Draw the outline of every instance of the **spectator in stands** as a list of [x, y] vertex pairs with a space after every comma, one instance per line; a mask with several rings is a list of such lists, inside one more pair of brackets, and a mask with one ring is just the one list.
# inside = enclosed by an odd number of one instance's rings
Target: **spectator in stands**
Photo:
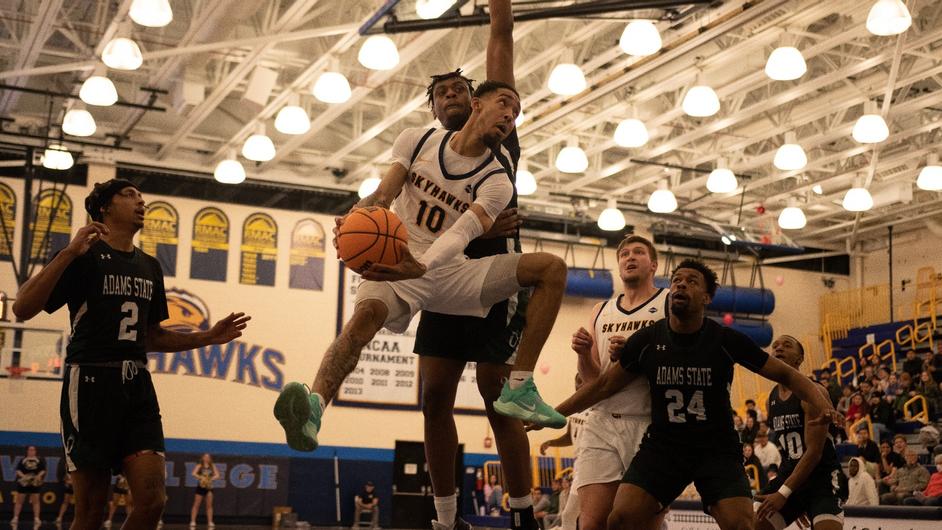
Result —
[[936, 417], [942, 409], [942, 392], [939, 385], [930, 377], [929, 371], [922, 371], [919, 376], [919, 380], [916, 384], [915, 391], [923, 396], [927, 400], [929, 408], [928, 414], [930, 418]]
[[829, 370], [821, 370], [818, 376], [818, 380], [827, 390], [833, 404], [836, 406], [841, 396], [841, 389], [839, 384], [836, 379], [831, 374]]
[[741, 441], [742, 441], [742, 436], [745, 426], [742, 417], [735, 413], [734, 412], [733, 419], [734, 429], [735, 429]]
[[[755, 419], [757, 423], [764, 421], [764, 417], [761, 411], [757, 409], [756, 402], [752, 399], [748, 399], [745, 401], [746, 413], [750, 415], [755, 415]], [[753, 410], [755, 412], [749, 412]]]
[[916, 506], [942, 506], [942, 454], [935, 456], [934, 462], [936, 467], [936, 472], [932, 474], [926, 487], [923, 491], [916, 491], [912, 497], [905, 499], [902, 504]]
[[931, 372], [932, 377], [937, 383], [942, 384], [942, 351], [934, 354], [929, 362], [929, 368]]
[[845, 505], [858, 506], [875, 506], [879, 504], [879, 500], [874, 479], [870, 474], [863, 470], [865, 463], [863, 459], [859, 457], [854, 457], [849, 461], [848, 472], [849, 472], [848, 485], [849, 494]]
[[558, 526], [560, 522], [561, 505], [562, 483], [560, 479], [554, 479], [552, 482], [552, 490], [549, 499], [549, 506], [543, 520], [545, 528], [549, 529]]
[[754, 417], [755, 411], [753, 414], [749, 414], [747, 409], [747, 415], [745, 419], [745, 425], [741, 437], [742, 442], [750, 444], [754, 442], [759, 430], [759, 425]]
[[878, 370], [877, 379], [875, 389], [881, 391], [885, 393], [886, 387], [889, 383], [889, 371], [886, 366], [881, 366]]
[[902, 503], [908, 498], [913, 497], [915, 492], [925, 490], [929, 481], [929, 473], [923, 466], [918, 463], [918, 457], [915, 452], [907, 449], [902, 453], [905, 460], [905, 465], [897, 469], [890, 483], [890, 492], [880, 496], [881, 504], [893, 505]]
[[852, 396], [851, 403], [846, 413], [847, 421], [852, 423], [869, 414], [869, 405], [866, 403], [862, 394], [857, 393]]
[[531, 494], [533, 502], [533, 508], [534, 516], [537, 520], [541, 528], [545, 528], [544, 518], [548, 513], [550, 502], [549, 497], [544, 495], [541, 489], [537, 487], [534, 487]]
[[891, 404], [885, 400], [883, 394], [876, 390], [872, 395], [870, 401], [870, 414], [873, 427], [875, 441], [880, 442], [883, 438], [884, 433], [889, 433], [895, 427], [895, 418], [893, 409]]
[[892, 450], [892, 445], [890, 441], [884, 439], [880, 445], [881, 458], [880, 469], [880, 490], [889, 491], [889, 485], [896, 470], [906, 464], [900, 455]]
[[887, 384], [885, 389], [883, 389], [884, 396], [887, 403], [893, 403], [900, 392], [900, 388], [899, 379], [896, 374], [889, 374]]
[[878, 466], [880, 460], [880, 453], [879, 446], [870, 438], [870, 431], [867, 425], [860, 425], [857, 430], [856, 435], [856, 442], [858, 449], [858, 455], [867, 462]]
[[912, 350], [907, 351], [905, 360], [903, 362], [902, 370], [910, 375], [912, 379], [917, 379], [923, 370], [923, 359], [918, 355], [916, 351], [911, 349]]
[[358, 528], [362, 513], [367, 512], [371, 512], [371, 528], [378, 528], [378, 523], [379, 511], [378, 504], [379, 500], [375, 493], [375, 488], [373, 482], [367, 481], [360, 493], [355, 496], [355, 516], [353, 528]]
[[853, 388], [848, 385], [842, 388], [842, 394], [836, 405], [837, 412], [846, 416], [846, 413], [851, 403], [851, 399], [853, 392]]
[[[759, 485], [758, 490], [761, 490], [765, 488], [768, 482], [768, 477], [766, 471], [757, 457], [754, 453], [754, 448], [752, 443], [743, 443], [743, 466], [754, 465], [758, 472]], [[753, 478], [751, 473], [747, 472], [747, 476], [752, 482]]]
[[[559, 512], [560, 515], [555, 525], [560, 526], [564, 524], [563, 518], [567, 516], [566, 508], [570, 500], [570, 496], [572, 483], [572, 474], [566, 474], [561, 479], [562, 489], [560, 493]], [[579, 502], [577, 497], [576, 499], [572, 499], [572, 502]]]
[[779, 466], [773, 463], [768, 466], [767, 473], [767, 478], [770, 483], [778, 476]]
[[769, 466], [773, 464], [777, 466], [781, 464], [781, 456], [777, 447], [770, 443], [768, 437], [768, 429], [759, 431], [753, 449], [754, 453], [758, 458], [762, 466], [768, 471]]
[[872, 394], [874, 390], [873, 385], [870, 379], [864, 379], [859, 382], [859, 393], [863, 398], [864, 402], [869, 402], [869, 399]]
[[488, 483], [484, 487], [484, 492], [486, 512], [491, 515], [499, 515], [503, 497], [503, 491], [502, 486], [498, 483], [498, 478], [496, 474], [491, 474], [488, 479]]

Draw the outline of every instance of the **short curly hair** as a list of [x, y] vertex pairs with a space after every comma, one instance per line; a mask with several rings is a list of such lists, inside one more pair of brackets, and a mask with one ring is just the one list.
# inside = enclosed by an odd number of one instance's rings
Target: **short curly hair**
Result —
[[426, 90], [428, 108], [433, 108], [433, 102], [434, 88], [437, 83], [454, 78], [461, 78], [467, 85], [469, 94], [473, 94], [474, 90], [474, 80], [464, 76], [460, 67], [454, 71], [443, 74], [431, 76], [431, 81]]
[[672, 272], [671, 276], [673, 277], [679, 269], [691, 269], [696, 270], [702, 274], [706, 283], [706, 289], [711, 298], [715, 295], [718, 285], [718, 276], [711, 268], [701, 261], [696, 259], [688, 258], [680, 262]]

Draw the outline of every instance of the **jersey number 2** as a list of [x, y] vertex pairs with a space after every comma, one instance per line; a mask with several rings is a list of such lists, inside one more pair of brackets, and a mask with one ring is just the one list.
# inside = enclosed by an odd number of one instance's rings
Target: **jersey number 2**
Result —
[[680, 412], [684, 407], [684, 395], [680, 390], [673, 389], [665, 391], [665, 398], [670, 401], [667, 405], [668, 420], [673, 423], [686, 423], [686, 414], [694, 416], [697, 421], [706, 421], [706, 410], [704, 404], [703, 391], [699, 390], [695, 391], [691, 398], [689, 403], [686, 408], [686, 413]]
[[137, 330], [132, 328], [138, 323], [138, 305], [134, 302], [125, 302], [121, 307], [121, 313], [126, 316], [121, 320], [118, 335], [118, 340], [136, 341], [137, 337]]
[[422, 226], [424, 217], [424, 225], [433, 233], [437, 233], [442, 227], [445, 216], [445, 212], [441, 207], [434, 205], [430, 207], [426, 201], [420, 201], [420, 206], [416, 222], [417, 226]]

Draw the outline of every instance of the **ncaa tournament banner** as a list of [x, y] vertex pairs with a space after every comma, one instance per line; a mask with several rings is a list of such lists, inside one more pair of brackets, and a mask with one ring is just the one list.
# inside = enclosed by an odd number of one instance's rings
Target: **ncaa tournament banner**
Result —
[[0, 261], [12, 261], [13, 246], [15, 234], [16, 194], [11, 187], [4, 183], [0, 183], [0, 229], [3, 229], [0, 233]]
[[290, 260], [289, 288], [315, 290], [319, 291], [323, 290], [324, 278], [325, 249], [325, 232], [323, 226], [315, 220], [310, 218], [298, 221], [293, 229], [291, 237]]
[[176, 277], [176, 269], [179, 229], [179, 216], [175, 208], [167, 202], [157, 201], [148, 204], [144, 220], [144, 225], [140, 235], [140, 246], [144, 252], [156, 258], [159, 262], [166, 277]]
[[275, 286], [275, 272], [277, 261], [277, 224], [271, 216], [265, 213], [258, 212], [249, 215], [243, 223], [241, 253], [240, 283], [250, 285]]
[[214, 207], [206, 207], [197, 212], [194, 219], [191, 247], [191, 265], [190, 278], [197, 279], [226, 282], [229, 241], [229, 220], [225, 213]]
[[[340, 405], [386, 408], [421, 409], [421, 392], [419, 372], [419, 356], [413, 352], [417, 327], [420, 316], [416, 314], [405, 333], [395, 334], [384, 328], [380, 330], [372, 341], [362, 350], [359, 362], [353, 373], [345, 379], [335, 402]], [[476, 385], [475, 363], [467, 363], [458, 386], [455, 407], [455, 413], [481, 414], [484, 410], [484, 404]], [[353, 314], [357, 289], [362, 281], [362, 277], [341, 264], [340, 298], [337, 333]]]
[[30, 251], [30, 263], [46, 263], [51, 256], [68, 245], [71, 238], [72, 208], [72, 200], [61, 190], [53, 188], [40, 191], [35, 200], [35, 216], [30, 225], [30, 230], [33, 234], [32, 245]]

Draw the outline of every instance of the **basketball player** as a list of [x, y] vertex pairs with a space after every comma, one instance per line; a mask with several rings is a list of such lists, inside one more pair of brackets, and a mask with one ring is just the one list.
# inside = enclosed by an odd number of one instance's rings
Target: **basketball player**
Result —
[[[508, 492], [512, 528], [536, 529], [538, 524], [532, 513], [530, 449], [521, 421], [497, 413], [492, 404], [499, 397], [503, 383], [509, 377], [524, 324], [529, 292], [523, 291], [494, 305], [486, 317], [460, 316], [423, 311], [417, 329], [414, 350], [420, 357], [425, 449], [437, 513], [436, 520], [446, 528], [465, 525], [457, 517], [457, 504], [455, 466], [458, 438], [454, 417], [455, 396], [466, 362], [475, 362], [477, 383], [495, 439], [501, 462], [503, 480]], [[427, 91], [432, 113], [446, 129], [456, 131], [464, 126], [471, 112], [472, 81], [457, 71], [433, 77]], [[487, 45], [486, 68], [487, 79], [501, 81], [515, 87], [513, 64], [513, 17], [510, 0], [489, 0], [490, 32]], [[464, 251], [465, 255], [475, 258], [521, 251], [517, 229], [519, 222], [516, 215], [517, 197], [514, 192], [507, 210], [501, 213], [488, 234], [472, 241]], [[494, 152], [513, 184], [520, 155], [520, 145], [515, 128]]]
[[[761, 502], [757, 511], [757, 530], [783, 530], [804, 513], [811, 522], [814, 530], [840, 530], [843, 526], [843, 513], [839, 496], [842, 471], [828, 425], [807, 423], [804, 419], [817, 417], [820, 413], [813, 405], [801, 400], [785, 385], [777, 385], [771, 390], [768, 400], [767, 413], [773, 441], [779, 448], [782, 461], [779, 474], [756, 499]], [[788, 335], [781, 335], [772, 344], [772, 355], [797, 370], [803, 362], [804, 351], [800, 341]], [[820, 390], [825, 396], [827, 391], [821, 386]]]
[[67, 466], [73, 477], [76, 507], [72, 530], [98, 530], [102, 523], [112, 471], [126, 475], [136, 505], [124, 525], [125, 530], [150, 530], [157, 527], [165, 501], [164, 438], [158, 404], [150, 375], [146, 368], [146, 351], [180, 352], [211, 344], [224, 344], [240, 336], [250, 318], [241, 313], [230, 314], [205, 332], [181, 333], [163, 328], [159, 323], [168, 317], [163, 278], [159, 262], [133, 245], [134, 234], [143, 227], [145, 203], [138, 188], [127, 180], [113, 179], [96, 185], [85, 201], [85, 207], [93, 222], [81, 228], [72, 241], [37, 274], [21, 286], [12, 310], [21, 320], [28, 320], [44, 309], [51, 314], [67, 303], [73, 328], [66, 355], [60, 411]]
[[[584, 530], [604, 530], [621, 480], [635, 455], [651, 419], [650, 387], [645, 379], [637, 378], [615, 394], [597, 403], [589, 415], [585, 426], [573, 491], [577, 491], [580, 504], [579, 529]], [[616, 250], [623, 290], [618, 295], [595, 306], [589, 331], [582, 327], [573, 335], [572, 346], [578, 357], [578, 371], [588, 383], [594, 381], [617, 362], [626, 339], [638, 331], [667, 316], [667, 290], [655, 288], [654, 279], [657, 269], [657, 253], [652, 243], [644, 237], [631, 235], [620, 242]], [[658, 519], [654, 527], [661, 527]]]
[[609, 369], [557, 407], [560, 413], [569, 414], [587, 408], [616, 393], [640, 375], [649, 382], [652, 408], [652, 422], [618, 489], [608, 524], [609, 528], [650, 528], [653, 520], [693, 481], [701, 497], [705, 512], [714, 517], [722, 530], [753, 530], [755, 523], [750, 487], [743, 471], [741, 445], [733, 427], [729, 390], [735, 364], [740, 364], [763, 376], [786, 385], [802, 399], [813, 402], [822, 412], [821, 418], [812, 421], [832, 421], [838, 414], [812, 382], [778, 359], [771, 358], [743, 334], [705, 318], [704, 310], [716, 292], [717, 275], [701, 261], [686, 259], [672, 272], [669, 297], [670, 311], [668, 317], [638, 331], [628, 339], [620, 355], [618, 368]]
[[518, 352], [517, 366], [530, 369], [513, 389], [505, 385], [495, 410], [518, 415], [537, 424], [561, 428], [567, 420], [542, 401], [533, 383], [532, 370], [559, 310], [566, 279], [565, 262], [548, 253], [505, 254], [469, 260], [462, 255], [467, 244], [490, 228], [496, 215], [505, 209], [513, 194], [513, 185], [491, 150], [510, 134], [519, 111], [519, 97], [513, 87], [497, 81], [485, 81], [474, 92], [471, 117], [459, 132], [407, 129], [395, 140], [394, 161], [374, 194], [360, 201], [357, 206], [392, 206], [407, 229], [411, 248], [419, 255], [418, 261], [405, 247], [400, 263], [394, 266], [374, 264], [364, 271], [353, 316], [329, 348], [317, 373], [311, 394], [299, 383], [288, 383], [275, 403], [275, 415], [285, 429], [288, 442], [293, 449], [314, 450], [323, 408], [333, 399], [343, 379], [354, 369], [364, 346], [382, 326], [394, 332], [404, 332], [415, 312], [426, 310], [484, 317], [493, 305], [527, 287], [534, 287]]

